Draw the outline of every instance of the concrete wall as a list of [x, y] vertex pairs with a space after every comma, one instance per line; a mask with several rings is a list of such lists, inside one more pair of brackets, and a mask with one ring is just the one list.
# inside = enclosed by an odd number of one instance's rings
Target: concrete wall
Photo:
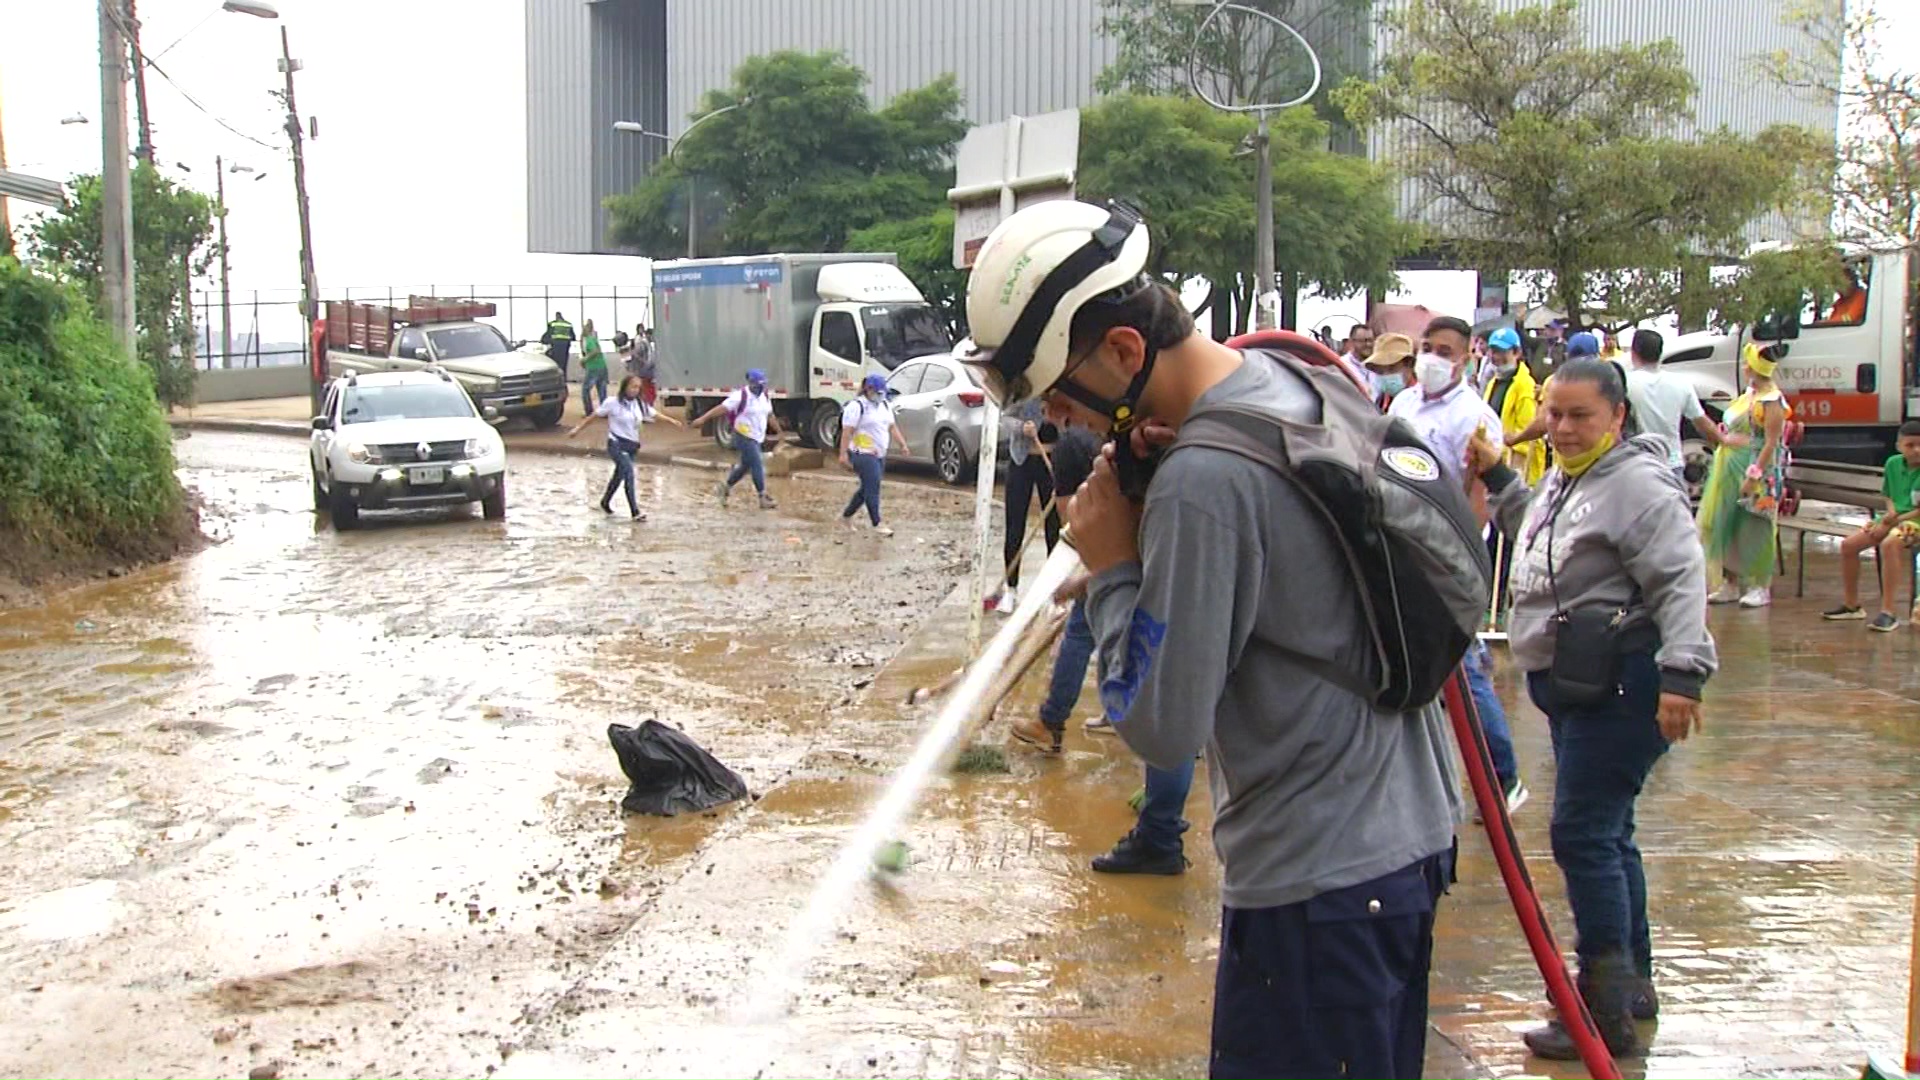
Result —
[[301, 364], [252, 368], [216, 369], [197, 371], [194, 398], [196, 406], [222, 402], [308, 396], [309, 391], [307, 367]]

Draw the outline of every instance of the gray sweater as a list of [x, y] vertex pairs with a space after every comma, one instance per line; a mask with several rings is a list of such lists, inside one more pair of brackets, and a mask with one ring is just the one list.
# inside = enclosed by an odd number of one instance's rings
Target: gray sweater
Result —
[[[1327, 524], [1289, 481], [1235, 454], [1195, 447], [1171, 455], [1160, 467], [1147, 494], [1140, 534], [1142, 561], [1106, 570], [1090, 586], [1087, 613], [1097, 637], [1102, 706], [1125, 742], [1151, 765], [1174, 769], [1205, 747], [1215, 812], [1214, 839], [1224, 867], [1223, 902], [1234, 909], [1287, 905], [1389, 873], [1451, 846], [1457, 805], [1451, 743], [1439, 709], [1409, 715], [1383, 711], [1318, 674], [1324, 664], [1364, 663], [1372, 655], [1357, 592]], [[1200, 399], [1201, 407], [1230, 401], [1282, 416], [1307, 417], [1315, 404], [1299, 379], [1256, 355]]]
[[[1576, 481], [1555, 469], [1544, 478], [1536, 495], [1504, 464], [1485, 475], [1494, 512], [1512, 547], [1510, 650], [1518, 666], [1529, 672], [1549, 669], [1554, 655], [1557, 611], [1595, 608], [1628, 610], [1628, 625], [1656, 628], [1660, 644], [1656, 655], [1664, 691], [1699, 699], [1704, 683], [1717, 669], [1716, 645], [1706, 625], [1707, 590], [1704, 554], [1682, 489], [1657, 438], [1643, 436], [1614, 448]], [[1552, 547], [1552, 572], [1549, 576], [1549, 535]]]

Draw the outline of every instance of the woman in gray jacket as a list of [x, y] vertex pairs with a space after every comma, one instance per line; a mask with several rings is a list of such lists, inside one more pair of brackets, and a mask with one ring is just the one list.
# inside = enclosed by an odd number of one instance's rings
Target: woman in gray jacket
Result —
[[[1699, 728], [1701, 688], [1717, 666], [1715, 644], [1706, 627], [1706, 564], [1683, 492], [1657, 446], [1629, 439], [1625, 375], [1610, 361], [1582, 359], [1560, 366], [1547, 390], [1542, 411], [1557, 464], [1535, 492], [1528, 489], [1495, 448], [1476, 436], [1469, 455], [1492, 494], [1494, 512], [1514, 551], [1510, 653], [1526, 674], [1530, 697], [1547, 716], [1558, 770], [1550, 840], [1574, 912], [1582, 994], [1612, 1053], [1619, 1058], [1640, 1052], [1633, 1019], [1656, 1015], [1645, 878], [1634, 838], [1634, 803], [1651, 769], [1668, 748]], [[1567, 1029], [1558, 1021], [1524, 1035], [1528, 1047], [1543, 1058], [1577, 1060], [1579, 1056]]]

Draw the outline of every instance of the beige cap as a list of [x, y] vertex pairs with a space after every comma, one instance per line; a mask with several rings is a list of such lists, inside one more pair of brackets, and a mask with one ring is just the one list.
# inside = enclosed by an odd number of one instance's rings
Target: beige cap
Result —
[[1382, 369], [1394, 367], [1411, 357], [1414, 353], [1413, 341], [1407, 335], [1398, 333], [1387, 333], [1379, 336], [1376, 340], [1372, 354], [1364, 361], [1367, 366]]

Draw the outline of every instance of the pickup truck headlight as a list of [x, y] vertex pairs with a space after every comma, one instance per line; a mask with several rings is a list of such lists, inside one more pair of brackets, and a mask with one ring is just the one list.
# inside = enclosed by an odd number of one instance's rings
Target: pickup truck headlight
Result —
[[476, 438], [467, 440], [464, 444], [462, 451], [462, 457], [470, 459], [482, 456], [488, 451], [484, 440]]
[[350, 461], [360, 464], [378, 464], [382, 462], [382, 457], [377, 447], [370, 447], [364, 444], [354, 443], [347, 446], [347, 455]]

